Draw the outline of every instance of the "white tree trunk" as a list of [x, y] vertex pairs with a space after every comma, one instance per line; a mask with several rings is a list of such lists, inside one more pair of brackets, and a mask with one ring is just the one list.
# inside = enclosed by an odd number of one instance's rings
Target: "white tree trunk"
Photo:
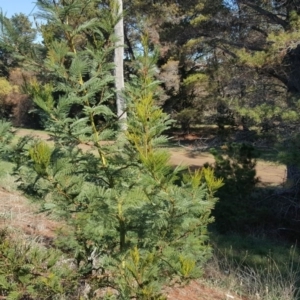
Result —
[[124, 52], [124, 36], [123, 13], [123, 0], [115, 0], [116, 7], [115, 12], [117, 15], [121, 17], [119, 21], [115, 27], [115, 35], [117, 39], [115, 46], [114, 60], [115, 66], [115, 83], [117, 99], [116, 100], [117, 110], [117, 114], [120, 121], [121, 125], [120, 124], [122, 130], [126, 130], [127, 126], [126, 125], [127, 114], [126, 113], [126, 105], [125, 100], [122, 96], [122, 91], [124, 88], [124, 68], [123, 64]]

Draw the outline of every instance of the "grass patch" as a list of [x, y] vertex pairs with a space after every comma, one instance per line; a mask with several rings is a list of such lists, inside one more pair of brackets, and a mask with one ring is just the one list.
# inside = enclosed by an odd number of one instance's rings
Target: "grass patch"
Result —
[[284, 264], [291, 255], [291, 250], [295, 255], [295, 263], [300, 265], [300, 251], [297, 247], [297, 245], [293, 245], [281, 242], [277, 242], [266, 239], [258, 238], [249, 236], [245, 237], [238, 235], [233, 234], [231, 235], [212, 235], [211, 240], [215, 248], [217, 248], [220, 252], [225, 253], [230, 250], [230, 254], [231, 258], [239, 264], [242, 262], [246, 264], [251, 267], [255, 267], [259, 266], [264, 267], [268, 264], [268, 260], [271, 258], [279, 264], [283, 263]]
[[206, 269], [207, 279], [212, 285], [224, 288], [241, 296], [245, 296], [249, 299], [278, 300], [292, 300], [299, 299], [300, 267], [300, 260], [299, 256], [300, 252], [296, 245], [290, 245], [253, 237], [245, 237], [237, 235], [214, 235], [211, 239], [214, 249], [214, 254], [213, 258], [208, 264]]
[[280, 160], [278, 156], [278, 151], [275, 149], [267, 149], [265, 150], [259, 150], [259, 160], [280, 164], [281, 164]]
[[14, 176], [11, 175], [13, 168], [14, 164], [13, 163], [1, 160], [0, 163], [0, 186], [5, 188], [8, 191], [16, 191], [17, 189], [17, 183], [14, 181], [16, 180]]

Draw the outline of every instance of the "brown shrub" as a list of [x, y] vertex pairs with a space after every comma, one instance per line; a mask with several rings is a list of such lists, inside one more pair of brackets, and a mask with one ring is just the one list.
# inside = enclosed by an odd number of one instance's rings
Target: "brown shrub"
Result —
[[5, 106], [6, 111], [9, 112], [9, 118], [10, 118], [13, 125], [13, 126], [20, 127], [26, 126], [30, 125], [30, 121], [31, 117], [29, 113], [29, 111], [33, 108], [33, 104], [31, 99], [30, 99], [28, 95], [23, 94], [16, 92], [12, 92], [6, 96], [4, 104]]
[[10, 70], [9, 77], [9, 82], [13, 85], [15, 85], [19, 87], [20, 88], [24, 83], [29, 81], [30, 79], [35, 77], [33, 72], [29, 71], [26, 71], [19, 68], [15, 68], [15, 69]]
[[14, 126], [19, 127], [27, 126], [31, 124], [32, 117], [29, 113], [33, 106], [32, 100], [30, 99], [28, 95], [22, 93], [22, 86], [25, 82], [30, 80], [35, 75], [31, 72], [25, 71], [19, 68], [14, 69], [10, 70], [9, 77], [9, 81], [2, 79], [6, 81], [9, 88], [5, 90], [6, 92], [1, 95], [1, 116], [10, 120]]

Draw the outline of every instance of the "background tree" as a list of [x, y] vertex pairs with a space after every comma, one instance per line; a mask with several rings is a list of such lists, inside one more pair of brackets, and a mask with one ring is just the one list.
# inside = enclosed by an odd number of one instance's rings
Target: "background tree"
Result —
[[[217, 80], [211, 79], [216, 63], [216, 44], [213, 40], [218, 32], [224, 28], [223, 19], [229, 12], [228, 7], [221, 1], [197, 1], [179, 1], [173, 3], [158, 0], [154, 3], [124, 2], [133, 12], [125, 25], [127, 39], [126, 40], [129, 49], [133, 49], [137, 43], [135, 37], [139, 29], [139, 24], [146, 28], [153, 46], [159, 44], [160, 54], [158, 65], [160, 72], [158, 78], [163, 82], [162, 87], [165, 93], [161, 95], [160, 104], [177, 119], [182, 126], [187, 128], [192, 124], [206, 122], [210, 116], [215, 114], [218, 102], [213, 91], [217, 89]], [[215, 122], [210, 117], [209, 122]]]
[[0, 33], [0, 71], [2, 76], [8, 77], [10, 68], [20, 67], [26, 56], [27, 57], [32, 56], [35, 51], [34, 41], [36, 37], [36, 31], [33, 27], [27, 16], [21, 13], [13, 15], [9, 20], [1, 11], [0, 20], [0, 24], [1, 28]]
[[[273, 1], [262, 1], [235, 1], [233, 8], [232, 20], [236, 23], [234, 34], [235, 40], [225, 42], [231, 47], [231, 51], [236, 55], [236, 64], [241, 71], [238, 82], [240, 93], [238, 97], [229, 92], [229, 98], [234, 105], [237, 112], [258, 126], [263, 130], [271, 130], [278, 141], [285, 144], [288, 153], [295, 150], [292, 145], [298, 133], [299, 117], [298, 109], [300, 96], [299, 91], [299, 63], [300, 59], [299, 44], [299, 17], [300, 13], [299, 4], [295, 1]], [[298, 167], [299, 163], [294, 160], [287, 163], [288, 179], [293, 177], [296, 183], [300, 175]]]
[[[295, 119], [297, 105], [292, 100], [297, 93], [298, 77], [298, 56], [296, 47], [298, 42], [298, 23], [299, 7], [295, 1], [276, 2], [266, 1], [197, 1], [179, 1], [172, 3], [157, 1], [153, 3], [135, 1], [125, 2], [125, 7], [132, 12], [125, 25], [128, 49], [133, 53], [132, 49], [138, 46], [136, 34], [141, 26], [147, 27], [152, 44], [160, 45], [161, 54], [158, 62], [165, 95], [161, 100], [166, 110], [174, 113], [180, 121], [185, 119], [189, 122], [206, 122], [212, 123], [225, 121], [230, 124], [234, 114], [236, 123], [241, 124], [246, 128], [255, 123], [265, 130], [275, 122], [279, 122], [285, 126], [288, 119]], [[198, 113], [205, 110], [205, 114]]]

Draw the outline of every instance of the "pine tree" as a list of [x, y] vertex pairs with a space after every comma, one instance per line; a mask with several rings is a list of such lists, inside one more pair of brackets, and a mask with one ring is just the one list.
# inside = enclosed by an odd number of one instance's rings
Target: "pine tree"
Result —
[[13, 15], [11, 18], [7, 18], [1, 11], [0, 16], [0, 51], [1, 49], [0, 56], [1, 57], [0, 64], [0, 72], [1, 76], [8, 77], [10, 69], [21, 66], [23, 64], [25, 57], [31, 57], [38, 47], [34, 43], [36, 36], [36, 31], [33, 27], [27, 16], [21, 13]]

